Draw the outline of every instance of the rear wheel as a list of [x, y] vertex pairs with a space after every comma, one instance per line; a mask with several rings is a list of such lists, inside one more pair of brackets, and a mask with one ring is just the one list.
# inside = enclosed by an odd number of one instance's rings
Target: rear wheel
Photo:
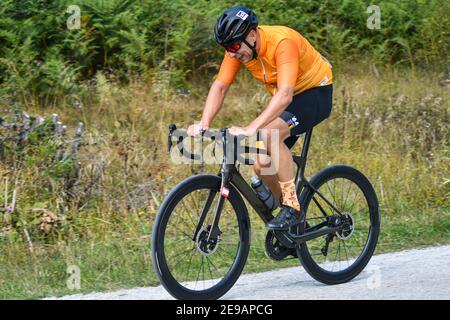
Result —
[[[212, 232], [211, 227], [220, 193], [221, 177], [212, 175], [196, 175], [185, 180], [175, 187], [165, 199], [159, 210], [153, 229], [152, 240], [152, 255], [157, 274], [162, 284], [170, 294], [179, 299], [217, 299], [227, 292], [234, 284], [243, 270], [249, 251], [250, 242], [248, 212], [241, 197], [234, 187], [230, 186], [230, 193], [223, 206], [218, 228]], [[205, 214], [201, 218], [203, 210]]]
[[380, 229], [380, 219], [377, 196], [368, 179], [360, 172], [353, 167], [342, 165], [337, 165], [326, 168], [313, 177], [310, 182], [342, 215], [340, 215], [315, 192], [309, 188], [304, 190], [300, 198], [302, 204], [306, 211], [306, 220], [309, 228], [324, 226], [336, 226], [340, 224], [343, 228], [338, 232], [311, 240], [303, 244], [297, 249], [300, 260], [306, 271], [315, 279], [326, 284], [337, 284], [349, 281], [355, 277], [365, 268], [372, 256], [377, 243]]

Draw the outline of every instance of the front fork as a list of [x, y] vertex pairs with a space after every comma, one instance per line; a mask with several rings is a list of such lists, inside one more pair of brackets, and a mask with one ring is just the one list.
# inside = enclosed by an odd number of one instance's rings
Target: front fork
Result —
[[199, 220], [197, 224], [196, 229], [192, 238], [193, 241], [196, 241], [198, 233], [200, 232], [201, 228], [204, 223], [206, 216], [211, 206], [213, 200], [216, 193], [216, 191], [212, 190], [210, 190], [208, 196], [207, 200], [206, 200], [205, 204], [202, 209]]
[[[231, 175], [228, 166], [230, 166], [227, 161], [230, 156], [234, 156], [232, 149], [230, 155], [227, 149], [227, 132], [226, 128], [221, 130], [222, 142], [223, 143], [224, 159], [221, 169], [221, 176], [222, 180], [220, 190], [220, 196], [216, 206], [215, 211], [213, 222], [206, 242], [212, 242], [216, 241], [221, 232], [218, 226], [222, 211], [225, 200], [230, 195], [229, 184], [231, 179]], [[193, 241], [196, 241], [197, 236], [200, 231], [213, 200], [215, 195], [217, 192], [210, 189], [206, 203], [202, 210], [199, 221], [196, 227], [193, 237]]]
[[[216, 240], [218, 236], [220, 236], [221, 232], [218, 226], [222, 211], [224, 203], [226, 199], [229, 195], [229, 174], [226, 172], [222, 172], [222, 181], [219, 193], [219, 199], [216, 205], [215, 210], [214, 217], [207, 240], [208, 242]], [[196, 227], [192, 240], [196, 241], [197, 236], [201, 229], [205, 221], [207, 214], [211, 207], [212, 203], [217, 191], [213, 190], [210, 190], [205, 204], [202, 209], [199, 220]]]
[[231, 178], [229, 170], [226, 170], [227, 163], [222, 165], [221, 174], [222, 180], [220, 190], [220, 196], [218, 202], [216, 206], [215, 213], [210, 233], [208, 237], [208, 241], [217, 239], [221, 232], [218, 226], [222, 211], [225, 200], [229, 196], [230, 192], [229, 185]]
[[[222, 184], [220, 194], [219, 200], [216, 205], [214, 217], [212, 225], [207, 240], [208, 242], [216, 240], [219, 235], [220, 237], [221, 232], [219, 228], [219, 222], [225, 200], [229, 196], [225, 192], [229, 193], [229, 189]], [[193, 241], [196, 241], [198, 234], [202, 228], [202, 227], [205, 222], [206, 217], [208, 213], [217, 191], [213, 190], [210, 190], [204, 206], [203, 206], [194, 234], [192, 238]], [[223, 192], [225, 187], [227, 191]]]

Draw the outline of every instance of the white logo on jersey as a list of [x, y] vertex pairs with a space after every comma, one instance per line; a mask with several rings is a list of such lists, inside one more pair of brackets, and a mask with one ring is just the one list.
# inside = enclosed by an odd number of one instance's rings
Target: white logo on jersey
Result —
[[248, 14], [243, 11], [240, 11], [235, 15], [245, 21], [248, 16]]
[[328, 81], [329, 80], [327, 76], [325, 76], [325, 77], [321, 83], [320, 82], [320, 86], [322, 86], [326, 85], [326, 84]]

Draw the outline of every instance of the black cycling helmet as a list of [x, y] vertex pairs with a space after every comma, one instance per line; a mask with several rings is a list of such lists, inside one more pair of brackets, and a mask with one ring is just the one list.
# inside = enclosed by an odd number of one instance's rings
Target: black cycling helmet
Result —
[[254, 12], [248, 8], [243, 6], [236, 6], [225, 11], [217, 20], [214, 31], [216, 42], [222, 46], [229, 46], [238, 43], [245, 42], [252, 50], [255, 59], [256, 55], [256, 48], [255, 50], [256, 42], [253, 46], [249, 45], [245, 39], [250, 31], [258, 26], [258, 20]]

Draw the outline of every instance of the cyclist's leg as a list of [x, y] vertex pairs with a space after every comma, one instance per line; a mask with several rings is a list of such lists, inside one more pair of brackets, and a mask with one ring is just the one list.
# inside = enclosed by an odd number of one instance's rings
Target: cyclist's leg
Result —
[[275, 198], [280, 204], [281, 190], [277, 174], [263, 174], [264, 171], [271, 167], [272, 163], [271, 162], [270, 156], [262, 155], [258, 155], [256, 159], [255, 158], [255, 163], [253, 167], [256, 174], [264, 183], [271, 191]]
[[[289, 172], [292, 172], [292, 155], [287, 147], [283, 142], [289, 134], [289, 130], [286, 124], [279, 117], [265, 127], [262, 133], [262, 138], [268, 151], [269, 155], [257, 155], [254, 167], [254, 171], [259, 176], [272, 192], [275, 198], [279, 200], [281, 196], [281, 188], [279, 183], [281, 174], [281, 180], [285, 179], [289, 180], [291, 178]], [[282, 173], [279, 169], [280, 163], [283, 163], [283, 168]], [[281, 152], [278, 150], [281, 148]]]
[[[255, 171], [261, 178], [277, 196], [282, 192], [278, 185], [279, 181], [287, 181], [292, 179], [294, 174], [291, 168], [292, 156], [290, 152], [286, 154], [285, 146], [290, 150], [298, 139], [299, 134], [306, 132], [306, 130], [312, 127], [316, 119], [318, 106], [316, 96], [314, 90], [309, 90], [293, 97], [292, 103], [282, 112], [280, 116], [265, 127], [266, 135], [263, 135], [263, 139], [270, 154], [270, 145], [267, 138], [270, 129], [284, 128], [283, 144], [282, 148], [277, 148], [282, 150], [281, 161], [283, 165], [280, 172], [274, 173], [267, 175], [261, 174], [264, 168], [272, 167], [273, 163], [268, 161], [267, 157], [262, 157], [260, 154], [255, 165]], [[276, 162], [275, 167], [279, 170]], [[286, 161], [282, 160], [287, 157]]]
[[[281, 203], [281, 192], [280, 181], [278, 177], [277, 173], [271, 174], [261, 174], [266, 170], [272, 166], [271, 158], [267, 155], [258, 155], [256, 159], [255, 158], [255, 163], [253, 167], [256, 174], [264, 183], [270, 190], [279, 203]], [[297, 136], [292, 136], [285, 139], [284, 143], [290, 150], [294, 146], [295, 142], [300, 138]]]
[[289, 169], [289, 164], [292, 160], [292, 155], [289, 149], [284, 142], [289, 137], [290, 133], [287, 123], [280, 118], [276, 118], [263, 129], [261, 136], [270, 156], [270, 161], [271, 167], [277, 175], [279, 179], [284, 180], [291, 178], [292, 173]]
[[[292, 156], [290, 150], [298, 139], [298, 136], [316, 125], [329, 116], [331, 112], [332, 100], [332, 85], [322, 87], [317, 87], [303, 92], [298, 95], [294, 96], [292, 103], [281, 113], [280, 117], [273, 121], [270, 126], [280, 130], [278, 148], [272, 150], [268, 147], [271, 152], [272, 160], [277, 170], [277, 175], [283, 197], [289, 196], [286, 204], [299, 210], [298, 200], [296, 196]], [[265, 143], [270, 143], [270, 139], [266, 136]]]
[[[273, 121], [264, 128], [267, 135], [262, 136], [267, 148], [270, 154], [270, 143], [267, 138], [270, 133], [270, 129], [279, 129], [283, 127], [285, 133], [283, 143], [278, 143], [281, 147], [281, 153], [276, 151], [278, 161], [273, 163], [270, 156], [258, 155], [254, 167], [255, 172], [269, 188], [277, 199], [280, 199], [282, 192], [280, 182], [290, 181], [294, 178], [292, 154], [289, 150], [293, 147], [298, 138], [298, 134], [305, 132], [307, 128], [311, 125], [315, 116], [314, 108], [308, 107], [310, 104], [303, 103], [305, 99], [300, 96], [294, 96], [293, 101], [277, 119]], [[276, 172], [267, 174], [269, 168], [276, 167]], [[280, 172], [279, 169], [279, 163], [283, 164]], [[303, 121], [299, 122], [300, 117]]]
[[[264, 182], [279, 200], [281, 192], [280, 182], [285, 182], [290, 181], [294, 178], [292, 154], [289, 150], [294, 146], [300, 135], [319, 123], [330, 115], [332, 106], [332, 85], [322, 87], [317, 87], [303, 92], [295, 96], [291, 104], [284, 110], [280, 116], [264, 128], [266, 133], [263, 138], [269, 153], [274, 152], [278, 155], [273, 164], [270, 157], [259, 155], [256, 160], [254, 167], [255, 172]], [[280, 129], [277, 139], [284, 142], [278, 144], [280, 147], [272, 151], [270, 144], [271, 139], [270, 129]], [[277, 169], [277, 173], [265, 174], [263, 170], [273, 166]]]
[[284, 110], [280, 116], [288, 125], [290, 128], [290, 136], [284, 141], [288, 148], [292, 149], [301, 134], [312, 128], [330, 116], [332, 108], [332, 99], [333, 85], [331, 85], [316, 87], [305, 91], [295, 96], [291, 104]]
[[269, 186], [275, 197], [279, 198], [279, 195], [282, 195], [280, 202], [300, 212], [300, 206], [296, 194], [295, 189], [292, 154], [287, 146], [284, 142], [286, 138], [290, 135], [289, 127], [283, 119], [277, 118], [267, 125], [261, 133], [261, 137], [270, 156], [271, 168], [263, 167], [261, 169], [261, 163], [268, 158], [259, 159], [256, 169], [260, 168], [259, 175], [265, 183]]

